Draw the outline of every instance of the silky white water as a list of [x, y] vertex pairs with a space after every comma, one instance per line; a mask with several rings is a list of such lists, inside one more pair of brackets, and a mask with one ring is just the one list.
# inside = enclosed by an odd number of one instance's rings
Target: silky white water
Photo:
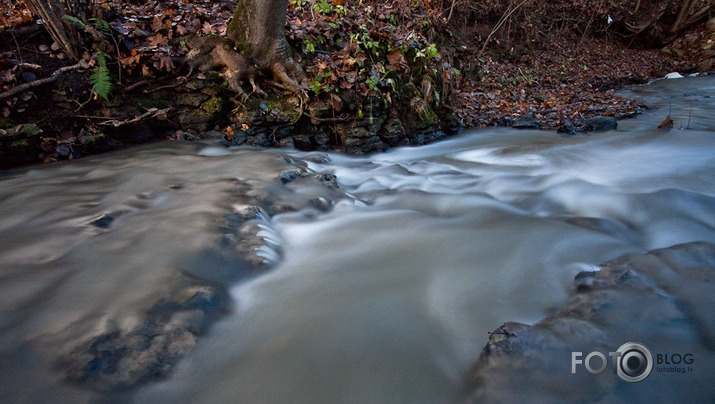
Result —
[[[665, 81], [634, 91], [661, 108], [621, 124], [619, 131], [566, 138], [553, 132], [486, 129], [471, 131], [439, 143], [359, 158], [336, 154], [244, 149], [221, 152], [201, 144], [160, 144], [70, 163], [9, 172], [0, 179], [0, 311], [0, 371], [0, 393], [12, 401], [61, 402], [112, 399], [135, 402], [282, 403], [410, 403], [461, 402], [465, 396], [464, 379], [493, 330], [507, 320], [534, 324], [567, 300], [575, 274], [622, 255], [694, 241], [715, 241], [715, 99], [715, 79], [708, 77]], [[52, 370], [53, 334], [81, 336], [108, 322], [129, 322], [154, 302], [166, 282], [188, 273], [201, 279], [203, 273], [231, 273], [234, 264], [209, 254], [221, 234], [222, 217], [246, 202], [236, 196], [237, 184], [249, 184], [255, 195], [273, 195], [279, 172], [298, 165], [318, 173], [335, 173], [341, 189], [349, 195], [326, 212], [305, 209], [268, 218], [261, 234], [267, 241], [262, 255], [276, 262], [268, 271], [251, 277], [221, 276], [233, 301], [232, 312], [216, 323], [165, 379], [124, 394], [92, 392], [61, 381]], [[670, 101], [677, 128], [668, 132], [655, 130]], [[111, 227], [99, 228], [91, 222], [112, 213]], [[286, 201], [301, 198], [300, 191], [276, 191]], [[535, 392], [535, 397], [549, 402], [548, 392]]]

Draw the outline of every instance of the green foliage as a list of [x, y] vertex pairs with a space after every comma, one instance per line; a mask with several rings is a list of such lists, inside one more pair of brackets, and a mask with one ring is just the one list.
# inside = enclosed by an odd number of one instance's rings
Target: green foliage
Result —
[[110, 25], [106, 20], [99, 18], [90, 18], [89, 21], [93, 25], [95, 29], [103, 35], [106, 36], [110, 36], [111, 34], [111, 29]]
[[380, 80], [378, 77], [374, 76], [370, 76], [365, 82], [371, 90], [379, 91], [377, 86], [380, 82]]
[[348, 11], [348, 9], [341, 5], [338, 5], [334, 7], [334, 11], [342, 18], [343, 18], [347, 15]]
[[77, 18], [66, 14], [62, 16], [62, 18], [76, 26], [81, 29], [84, 29], [86, 25], [84, 22]]
[[438, 57], [439, 53], [434, 42], [427, 47], [416, 52], [416, 58], [422, 58], [433, 59]]
[[95, 57], [96, 65], [92, 70], [92, 73], [90, 77], [90, 81], [93, 91], [104, 99], [108, 100], [109, 95], [112, 90], [111, 76], [107, 67], [106, 54], [102, 52], [98, 52]]
[[332, 73], [329, 71], [323, 71], [318, 74], [309, 84], [309, 86], [314, 93], [317, 94], [322, 90], [323, 91], [330, 92], [332, 88], [323, 86], [323, 81], [325, 78], [332, 77]]
[[314, 53], [315, 51], [315, 44], [307, 38], [304, 40], [305, 49], [306, 53]]
[[107, 64], [108, 55], [104, 52], [107, 42], [106, 37], [111, 37], [111, 26], [105, 19], [93, 17], [88, 20], [89, 24], [85, 21], [76, 17], [65, 14], [62, 18], [79, 28], [91, 34], [95, 45], [98, 50], [94, 55], [95, 63], [95, 67], [91, 70], [91, 74], [89, 80], [92, 86], [92, 90], [99, 96], [108, 101], [108, 99], [113, 87]]
[[537, 82], [536, 78], [534, 78], [532, 69], [526, 68], [523, 71], [520, 67], [518, 70], [520, 74], [516, 77], [517, 81], [524, 83], [530, 86]]
[[326, 15], [331, 13], [333, 10], [333, 6], [325, 0], [321, 0], [321, 1], [316, 3], [313, 7], [318, 13]]
[[322, 85], [320, 81], [316, 79], [313, 79], [309, 84], [310, 89], [316, 94], [317, 94], [321, 91], [322, 87]]

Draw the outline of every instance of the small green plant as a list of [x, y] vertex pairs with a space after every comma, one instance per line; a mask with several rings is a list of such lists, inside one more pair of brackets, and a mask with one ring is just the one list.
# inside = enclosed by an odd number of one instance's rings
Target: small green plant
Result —
[[313, 7], [318, 13], [326, 15], [331, 13], [333, 10], [333, 5], [324, 0], [321, 1], [316, 3]]
[[529, 85], [530, 86], [537, 82], [536, 78], [534, 78], [532, 69], [527, 68], [523, 70], [520, 68], [518, 69], [520, 74], [516, 78], [517, 81], [525, 83]]
[[93, 92], [107, 101], [113, 87], [111, 78], [107, 64], [108, 55], [105, 53], [107, 37], [111, 37], [111, 28], [109, 23], [103, 19], [99, 18], [91, 18], [86, 22], [78, 18], [65, 14], [62, 18], [81, 29], [91, 34], [94, 39], [97, 51], [94, 56], [95, 66], [91, 71], [89, 79]]
[[112, 89], [111, 77], [108, 71], [106, 57], [108, 56], [103, 52], [98, 52], [95, 57], [96, 66], [92, 69], [92, 73], [89, 79], [93, 90], [96, 94], [107, 100]]
[[338, 6], [334, 6], [334, 10], [339, 17], [344, 18], [347, 14], [348, 11], [344, 6], [340, 5], [336, 5]]
[[323, 91], [329, 92], [331, 87], [326, 87], [322, 84], [324, 79], [328, 77], [332, 77], [332, 73], [329, 71], [323, 71], [318, 73], [314, 79], [308, 84], [310, 88], [316, 95]]
[[314, 53], [315, 51], [315, 47], [314, 43], [307, 38], [304, 40], [305, 49], [306, 53]]
[[416, 58], [424, 58], [431, 59], [436, 58], [440, 55], [437, 49], [435, 43], [431, 44], [427, 47], [420, 50], [416, 52]]
[[109, 23], [103, 19], [99, 18], [94, 18], [94, 17], [89, 19], [89, 21], [98, 32], [105, 36], [110, 36], [111, 34], [111, 28]]
[[379, 78], [375, 76], [370, 76], [365, 82], [371, 90], [378, 91], [378, 87], [377, 86], [380, 82]]

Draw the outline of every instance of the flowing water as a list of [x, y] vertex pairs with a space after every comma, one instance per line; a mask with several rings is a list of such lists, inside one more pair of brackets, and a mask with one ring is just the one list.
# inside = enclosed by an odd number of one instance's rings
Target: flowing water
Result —
[[[223, 150], [203, 144], [159, 144], [74, 162], [8, 172], [0, 178], [0, 373], [0, 395], [13, 402], [76, 402], [111, 399], [139, 402], [285, 403], [412, 403], [461, 402], [465, 396], [464, 380], [492, 331], [507, 320], [534, 324], [566, 301], [575, 275], [621, 255], [695, 241], [715, 242], [715, 115], [715, 77], [660, 81], [629, 93], [645, 97], [659, 109], [620, 124], [619, 130], [590, 136], [562, 137], [553, 132], [482, 129], [419, 148], [403, 148], [364, 158], [280, 150]], [[233, 306], [164, 379], [127, 394], [93, 392], [60, 380], [52, 364], [65, 343], [117, 323], [130, 324], [184, 273], [228, 286]], [[279, 198], [302, 209], [261, 218], [262, 255], [274, 265], [259, 275], [241, 276], [241, 264], [215, 253], [228, 212], [240, 211], [251, 198]], [[306, 207], [300, 188], [286, 190], [277, 176], [290, 167], [305, 167], [312, 172], [333, 173], [346, 197], [338, 199], [329, 211]], [[676, 125], [670, 132], [653, 129], [670, 109]], [[549, 391], [534, 391], [534, 397], [552, 401]]]

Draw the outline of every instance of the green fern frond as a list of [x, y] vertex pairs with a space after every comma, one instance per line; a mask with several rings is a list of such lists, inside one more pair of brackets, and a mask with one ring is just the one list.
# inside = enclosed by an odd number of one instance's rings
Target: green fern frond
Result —
[[62, 16], [62, 18], [71, 23], [75, 25], [81, 29], [84, 29], [86, 24], [82, 21], [75, 17], [66, 14]]
[[108, 100], [109, 95], [112, 90], [112, 86], [111, 77], [109, 73], [109, 69], [107, 67], [106, 54], [100, 52], [96, 54], [95, 59], [97, 63], [96, 67], [92, 69], [92, 73], [90, 77], [90, 82], [94, 92], [106, 100]]
[[89, 22], [93, 24], [95, 29], [105, 36], [110, 36], [111, 32], [111, 28], [109, 23], [106, 21], [100, 18], [94, 18], [94, 17], [89, 19]]

